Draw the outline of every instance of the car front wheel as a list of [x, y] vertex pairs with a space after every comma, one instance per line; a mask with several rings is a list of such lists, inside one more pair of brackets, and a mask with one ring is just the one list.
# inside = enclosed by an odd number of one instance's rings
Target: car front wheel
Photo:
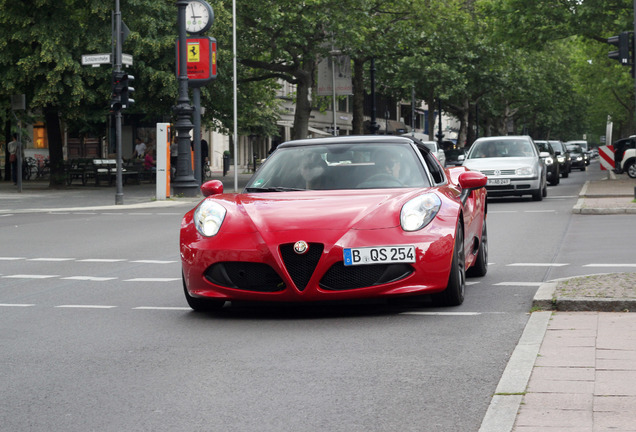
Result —
[[188, 292], [183, 273], [182, 274], [182, 278], [184, 293], [188, 304], [194, 311], [201, 312], [210, 312], [218, 310], [222, 308], [225, 302], [224, 300], [212, 299], [205, 299], [192, 297]]
[[488, 268], [488, 245], [487, 226], [485, 218], [484, 220], [482, 230], [482, 234], [477, 256], [475, 262], [475, 264], [466, 271], [467, 276], [474, 277], [481, 277], [486, 275]]
[[631, 163], [627, 166], [625, 171], [631, 179], [632, 178], [636, 178], [636, 161], [631, 161]]
[[451, 267], [447, 288], [442, 292], [434, 294], [433, 300], [436, 305], [443, 306], [457, 306], [462, 304], [464, 300], [465, 294], [466, 278], [465, 261], [464, 238], [462, 225], [458, 223]]

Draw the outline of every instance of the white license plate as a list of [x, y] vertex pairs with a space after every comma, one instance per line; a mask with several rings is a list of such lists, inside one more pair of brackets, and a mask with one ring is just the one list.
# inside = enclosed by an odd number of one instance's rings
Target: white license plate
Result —
[[343, 250], [344, 264], [346, 266], [372, 264], [399, 263], [411, 263], [415, 262], [415, 247], [412, 245], [404, 245], [402, 246], [368, 247], [362, 248], [346, 248]]
[[487, 181], [487, 185], [509, 185], [510, 183], [510, 179], [490, 179], [490, 177]]

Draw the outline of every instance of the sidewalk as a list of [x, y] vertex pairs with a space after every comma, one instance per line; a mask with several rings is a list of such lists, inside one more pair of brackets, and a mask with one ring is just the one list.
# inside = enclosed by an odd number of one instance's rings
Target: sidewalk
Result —
[[[116, 209], [162, 207], [172, 207], [182, 205], [189, 205], [193, 206], [203, 198], [200, 193], [195, 197], [186, 198], [176, 196], [173, 191], [167, 200], [156, 200], [156, 183], [125, 184], [122, 189], [123, 195], [123, 205], [115, 205], [116, 186], [94, 186], [93, 182], [86, 185], [74, 184], [62, 189], [50, 189], [48, 180], [41, 181], [31, 180], [22, 182], [22, 192], [17, 192], [17, 187], [12, 182], [0, 181], [0, 213], [22, 213], [38, 211], [65, 211], [81, 209]], [[222, 180], [224, 186], [224, 190], [228, 192], [234, 192], [234, 175], [231, 170], [225, 177], [222, 173], [212, 172], [212, 179]], [[245, 185], [251, 174], [238, 174], [239, 189]]]
[[[581, 277], [543, 284], [534, 297], [532, 313], [521, 338], [502, 376], [480, 428], [480, 432], [558, 432], [636, 431], [636, 312], [636, 295], [636, 272]], [[636, 205], [633, 201], [636, 180], [622, 175], [605, 180], [587, 182], [582, 189], [572, 213], [587, 215], [620, 214], [636, 214]]]
[[619, 214], [623, 213], [632, 214], [636, 214], [636, 202], [634, 202], [636, 195], [636, 179], [632, 179], [625, 174], [618, 175], [611, 173], [611, 179], [586, 182], [579, 194], [579, 200], [573, 209], [573, 213], [582, 214]]

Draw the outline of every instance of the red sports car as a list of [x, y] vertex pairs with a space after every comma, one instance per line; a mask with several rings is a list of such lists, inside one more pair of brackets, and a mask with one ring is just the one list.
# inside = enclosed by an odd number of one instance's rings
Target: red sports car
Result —
[[280, 144], [250, 180], [242, 193], [223, 194], [223, 184], [217, 180], [206, 182], [201, 189], [206, 198], [183, 217], [180, 235], [183, 284], [187, 303], [195, 310], [208, 311], [234, 300], [297, 302], [430, 294], [439, 305], [460, 305], [464, 299], [466, 273], [482, 276], [487, 272], [486, 176], [463, 167], [443, 168], [427, 147], [411, 137], [377, 136], [347, 136], [293, 141]]

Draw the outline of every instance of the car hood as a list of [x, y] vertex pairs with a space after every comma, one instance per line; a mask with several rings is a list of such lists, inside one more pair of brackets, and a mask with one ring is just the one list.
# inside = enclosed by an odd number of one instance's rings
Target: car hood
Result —
[[507, 169], [514, 169], [525, 166], [531, 166], [538, 163], [538, 157], [504, 157], [502, 158], [489, 158], [469, 159], [464, 161], [463, 166], [464, 166], [472, 170], [479, 170], [477, 171], [485, 170], [500, 169], [498, 170]]
[[226, 208], [228, 212], [223, 228], [224, 232], [236, 230], [242, 232], [251, 228], [262, 233], [296, 230], [326, 230], [375, 229], [399, 226], [399, 216], [403, 203], [430, 189], [384, 189], [369, 191], [313, 191], [234, 194], [221, 195], [208, 198], [217, 201]]

